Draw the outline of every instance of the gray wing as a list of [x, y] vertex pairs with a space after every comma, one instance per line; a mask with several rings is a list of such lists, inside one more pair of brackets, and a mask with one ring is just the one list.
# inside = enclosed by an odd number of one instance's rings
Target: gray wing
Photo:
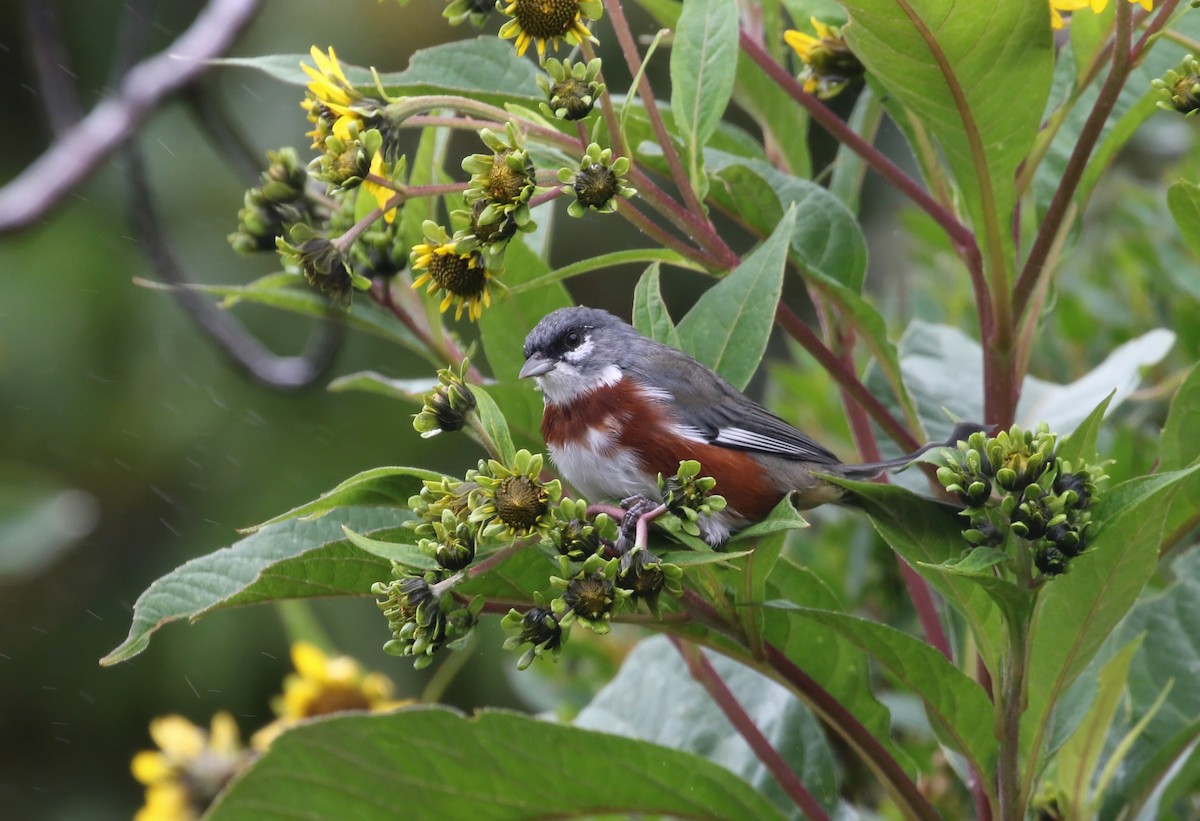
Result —
[[650, 391], [668, 393], [679, 416], [680, 433], [728, 448], [770, 455], [792, 460], [838, 465], [841, 461], [832, 453], [765, 408], [749, 399], [705, 366], [688, 356], [665, 346], [658, 346], [650, 359], [626, 365], [625, 371]]

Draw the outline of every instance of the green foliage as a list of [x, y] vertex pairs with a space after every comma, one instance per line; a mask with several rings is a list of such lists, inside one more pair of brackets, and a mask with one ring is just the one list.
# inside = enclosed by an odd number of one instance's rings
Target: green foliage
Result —
[[[658, 745], [568, 727], [506, 712], [486, 712], [469, 719], [446, 709], [414, 709], [377, 717], [349, 716], [311, 723], [287, 734], [222, 798], [210, 817], [215, 821], [305, 814], [331, 818], [349, 812], [361, 818], [394, 819], [397, 803], [388, 796], [403, 796], [403, 811], [417, 817], [467, 817], [483, 819], [519, 819], [542, 815], [591, 815], [621, 812], [706, 819], [783, 817], [749, 786], [722, 767]], [[607, 764], [599, 769], [583, 768], [561, 752], [579, 745]], [[423, 773], [454, 772], [462, 781], [452, 790], [428, 787]], [[490, 750], [488, 767], [480, 767], [477, 752]]]
[[[316, 155], [302, 178], [295, 152], [282, 153], [248, 198], [236, 247], [250, 253], [278, 227], [285, 270], [245, 284], [195, 286], [226, 309], [254, 305], [339, 321], [444, 370], [436, 377], [399, 379], [384, 365], [333, 379], [329, 388], [400, 399], [388, 431], [470, 437], [475, 466], [369, 469], [153, 583], [134, 607], [133, 628], [105, 665], [137, 655], [160, 625], [245, 603], [374, 593], [393, 636], [384, 648], [447, 681], [481, 623], [498, 616], [526, 686], [553, 700], [554, 678], [588, 679], [574, 665], [599, 640], [620, 648], [632, 626], [670, 636], [642, 641], [570, 725], [487, 710], [472, 718], [431, 707], [308, 722], [283, 734], [218, 798], [210, 818], [426, 815], [498, 818], [627, 814], [756, 819], [859, 812], [920, 819], [978, 814], [1014, 821], [1039, 811], [1070, 818], [1161, 810], [1194, 783], [1200, 707], [1184, 681], [1196, 662], [1196, 512], [1200, 491], [1200, 343], [1176, 288], [1141, 273], [1194, 265], [1200, 233], [1200, 188], [1186, 178], [1162, 188], [1105, 177], [1115, 157], [1153, 125], [1149, 77], [1180, 60], [1163, 28], [1197, 25], [1168, 0], [1147, 15], [1118, 0], [1102, 14], [1074, 11], [1068, 44], [1056, 50], [1047, 4], [898, 0], [740, 4], [727, 0], [639, 3], [670, 32], [643, 52], [618, 3], [582, 0], [550, 36], [546, 4], [500, 4], [509, 43], [489, 35], [419, 50], [401, 72], [358, 69], [329, 52], [224, 60], [302, 87]], [[864, 481], [875, 469], [772, 455], [770, 418], [731, 403], [694, 422], [686, 408], [724, 401], [669, 372], [640, 392], [651, 418], [609, 406], [601, 390], [631, 375], [583, 358], [607, 353], [579, 327], [558, 354], [575, 398], [546, 397], [572, 428], [542, 454], [542, 404], [520, 371], [545, 381], [524, 341], [545, 315], [580, 301], [603, 302], [647, 337], [690, 354], [740, 391], [753, 383], [778, 327], [820, 368], [799, 376], [777, 365], [765, 392], [782, 419], [811, 418], [816, 440], [849, 428], [866, 462], [943, 443], [893, 482]], [[873, 206], [868, 167], [922, 215], [906, 218], [914, 263], [864, 223]], [[1083, 241], [1094, 213], [1127, 230], [1113, 241], [1114, 274], [1086, 270], [1109, 259]], [[635, 83], [624, 89], [602, 74], [589, 37], [618, 45]], [[886, 110], [904, 138], [911, 162], [897, 164], [873, 147]], [[522, 57], [563, 43], [580, 46], [583, 74]], [[654, 97], [645, 63], [669, 46], [669, 100]], [[1160, 251], [1143, 227], [1165, 225], [1168, 208], [1182, 234]], [[829, 499], [853, 510], [804, 518], [793, 505]], [[810, 123], [832, 133], [838, 150], [811, 152]], [[823, 101], [837, 92], [858, 97], [846, 122]], [[570, 483], [620, 489], [613, 499], [581, 499]], [[962, 442], [942, 441], [961, 420], [988, 424]], [[747, 498], [779, 485], [774, 499], [743, 516]], [[622, 450], [648, 438], [656, 450], [644, 461]], [[569, 220], [556, 220], [553, 201], [574, 195]], [[655, 352], [636, 364], [652, 374], [670, 362]], [[1098, 192], [1110, 192], [1112, 212], [1086, 210]], [[450, 135], [455, 128], [479, 132], [466, 151]], [[641, 231], [638, 248], [603, 219]], [[1158, 468], [1136, 457], [1158, 437]], [[596, 190], [622, 195], [584, 208]], [[610, 461], [585, 469], [589, 447]], [[588, 106], [545, 104], [587, 94]], [[634, 284], [623, 269], [649, 264]], [[731, 469], [749, 457], [760, 474]]]

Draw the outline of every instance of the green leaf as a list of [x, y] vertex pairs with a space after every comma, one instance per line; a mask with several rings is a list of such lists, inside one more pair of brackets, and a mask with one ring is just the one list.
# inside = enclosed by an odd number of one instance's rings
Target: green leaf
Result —
[[990, 575], [992, 568], [1008, 562], [1008, 556], [1004, 551], [994, 548], [982, 546], [970, 550], [964, 555], [935, 565], [922, 563], [922, 566], [958, 575]]
[[671, 89], [671, 111], [690, 163], [692, 186], [700, 189], [700, 171], [703, 148], [718, 128], [733, 91], [738, 55], [739, 26], [736, 0], [692, 0], [683, 6], [675, 32], [670, 61]]
[[[696, 756], [646, 742], [557, 724], [509, 712], [483, 711], [470, 718], [443, 708], [413, 708], [385, 715], [350, 715], [309, 722], [284, 733], [225, 793], [208, 815], [209, 821], [225, 821], [309, 818], [354, 818], [360, 821], [395, 821], [398, 811], [405, 817], [509, 821], [553, 817], [608, 816], [614, 813], [706, 819], [782, 819], [782, 815], [748, 784], [721, 767]], [[580, 766], [581, 758], [602, 762], [604, 766]], [[446, 774], [450, 782], [437, 782], [433, 774]]]
[[988, 669], [994, 669], [1004, 647], [1004, 633], [1000, 612], [990, 593], [981, 586], [980, 577], [946, 573], [936, 567], [960, 556], [966, 544], [962, 536], [962, 521], [954, 508], [916, 495], [906, 489], [893, 485], [830, 479], [837, 484], [852, 490], [881, 536], [901, 557], [924, 577], [969, 624]]
[[[359, 534], [347, 526], [343, 525], [343, 532], [354, 546], [376, 557], [400, 564], [420, 572], [439, 569], [439, 565], [434, 559], [423, 553], [417, 545], [399, 542], [394, 542], [375, 539]], [[409, 530], [406, 535], [412, 535]]]
[[716, 564], [727, 564], [732, 568], [734, 560], [752, 555], [752, 550], [737, 551], [693, 550], [660, 552], [657, 557], [666, 563], [674, 564], [682, 568], [695, 567]]
[[1172, 398], [1167, 417], [1159, 441], [1159, 457], [1160, 467], [1165, 470], [1175, 470], [1191, 464], [1200, 456], [1200, 437], [1195, 434], [1200, 428], [1200, 366], [1195, 366], [1189, 373]]
[[635, 289], [632, 317], [632, 324], [643, 335], [675, 348], [680, 348], [679, 335], [662, 299], [659, 281], [659, 266], [657, 262], [649, 266], [640, 279]]
[[786, 162], [788, 172], [800, 178], [809, 178], [812, 173], [812, 162], [808, 146], [808, 116], [805, 109], [795, 103], [787, 92], [752, 59], [739, 49], [733, 101], [748, 113], [771, 140]]
[[[982, 350], [980, 344], [953, 326], [928, 324], [918, 320], [909, 326], [899, 342], [900, 368], [921, 420], [931, 440], [944, 439], [953, 429], [953, 419], [978, 420], [983, 419], [983, 387], [980, 379], [963, 379], [961, 374], [982, 373]], [[1030, 376], [1023, 383], [1016, 421], [1027, 428], [1044, 421], [1061, 436], [1066, 436], [1090, 418], [1093, 409], [1111, 393], [1108, 413], [1126, 400], [1140, 384], [1140, 372], [1143, 367], [1157, 363], [1167, 354], [1175, 339], [1174, 333], [1157, 328], [1120, 346], [1090, 372], [1069, 384], [1061, 385]], [[868, 373], [867, 386], [894, 409], [894, 402], [886, 398], [885, 385], [878, 374]], [[898, 483], [906, 483], [905, 473], [896, 476]], [[911, 474], [923, 484], [923, 476]]]
[[837, 612], [800, 607], [794, 613], [834, 631], [878, 661], [899, 683], [922, 699], [932, 726], [940, 739], [970, 760], [980, 773], [994, 772], [997, 753], [992, 704], [986, 692], [930, 645], [888, 626]]
[[507, 465], [512, 465], [515, 459], [516, 451], [505, 416], [490, 395], [479, 386], [475, 385], [471, 387], [477, 402], [477, 411], [480, 423], [488, 439], [496, 447], [498, 460]]
[[1019, 166], [1033, 146], [1049, 95], [1053, 73], [1054, 45], [1045, 4], [1033, 2], [991, 4], [984, 14], [977, 5], [948, 0], [848, 0], [843, 3], [851, 20], [842, 33], [865, 67], [899, 103], [922, 120], [945, 155], [983, 243], [999, 243], [992, 253], [1011, 245], [1010, 217], [1015, 201], [1013, 180]]
[[1131, 607], [1156, 568], [1164, 515], [1179, 484], [1200, 470], [1200, 464], [1189, 469], [1133, 479], [1106, 491], [1097, 503], [1093, 516], [1096, 534], [1091, 549], [1071, 561], [1069, 572], [1045, 585], [1031, 628], [1031, 648], [1028, 672], [1028, 707], [1022, 719], [1022, 740], [1032, 754], [1029, 766], [1035, 766], [1041, 753], [1041, 742], [1053, 734], [1053, 708], [1065, 690], [1088, 664], [1108, 635]]
[[1185, 180], [1179, 180], [1170, 186], [1167, 193], [1167, 203], [1173, 217], [1182, 235], [1194, 252], [1200, 253], [1200, 187]]
[[615, 251], [588, 257], [561, 267], [533, 279], [526, 279], [519, 283], [508, 283], [508, 293], [514, 296], [528, 291], [537, 289], [549, 283], [558, 282], [578, 275], [619, 265], [644, 262], [663, 263], [683, 269], [704, 272], [704, 267], [671, 250], [662, 248], [646, 248]]
[[1098, 691], [1091, 708], [1070, 738], [1057, 752], [1055, 780], [1059, 789], [1059, 795], [1065, 798], [1065, 805], [1060, 805], [1069, 817], [1087, 817], [1091, 815], [1093, 778], [1116, 714], [1121, 697], [1124, 691], [1132, 658], [1142, 642], [1140, 637], [1129, 643], [1103, 666], [1098, 677]]
[[[461, 40], [420, 50], [412, 55], [407, 70], [380, 74], [381, 82], [388, 94], [394, 97], [440, 94], [457, 94], [501, 105], [513, 99], [538, 100], [544, 99], [536, 84], [536, 69], [529, 61], [518, 58], [510, 43], [491, 37], [481, 37], [471, 40]], [[283, 82], [301, 86], [307, 85], [311, 79], [300, 69], [301, 61], [313, 65], [312, 58], [306, 54], [280, 54], [259, 57], [218, 59], [211, 62], [218, 65], [250, 68], [262, 71]], [[339, 61], [348, 80], [367, 95], [378, 96], [370, 70], [344, 62], [339, 54]]]
[[869, 682], [869, 666], [865, 655], [845, 639], [827, 632], [812, 630], [811, 622], [794, 611], [760, 607], [763, 601], [783, 600], [798, 606], [838, 612], [841, 606], [834, 594], [814, 573], [798, 564], [791, 556], [784, 554], [777, 561], [767, 581], [765, 594], [761, 600], [748, 602], [760, 621], [763, 640], [770, 642], [841, 703], [903, 765], [905, 757], [892, 742], [889, 713], [876, 699]]
[[[498, 381], [516, 383], [519, 372], [524, 363], [524, 341], [526, 336], [543, 316], [558, 308], [573, 305], [572, 301], [561, 282], [553, 282], [529, 291], [496, 295], [490, 308], [485, 310], [478, 323], [492, 374]], [[509, 244], [505, 252], [505, 271], [500, 280], [506, 285], [515, 285], [544, 276], [549, 270], [547, 264], [527, 247], [522, 237], [516, 237]]]
[[1108, 646], [1119, 647], [1139, 636], [1145, 637], [1133, 659], [1128, 680], [1130, 705], [1123, 725], [1131, 726], [1150, 713], [1163, 691], [1173, 683], [1166, 699], [1135, 741], [1106, 793], [1104, 817], [1116, 817], [1116, 808], [1141, 806], [1200, 737], [1200, 688], [1193, 686], [1200, 666], [1200, 550], [1193, 549], [1170, 565], [1176, 581], [1162, 593], [1144, 599], [1136, 605], [1108, 642]]
[[727, 544], [734, 544], [744, 541], [755, 539], [785, 531], [807, 528], [810, 524], [793, 505], [789, 496], [780, 501], [766, 518], [737, 532], [732, 536]]
[[217, 609], [286, 598], [367, 595], [373, 582], [387, 577], [390, 571], [387, 562], [356, 549], [346, 540], [341, 526], [348, 525], [361, 532], [389, 532], [411, 518], [409, 512], [380, 508], [343, 508], [315, 521], [293, 520], [266, 527], [228, 547], [190, 561], [151, 584], [134, 605], [132, 625], [125, 641], [100, 661], [107, 666], [131, 658], [146, 648], [152, 634], [165, 624], [185, 618], [194, 620]]
[[783, 173], [766, 161], [739, 157], [713, 148], [705, 152], [706, 165], [722, 184], [713, 184], [712, 195], [715, 200], [765, 237], [772, 233], [788, 208], [794, 205], [798, 213], [795, 228], [790, 239], [792, 254], [804, 269], [826, 279], [840, 283], [857, 292], [862, 290], [868, 259], [866, 243], [855, 215], [835, 196], [818, 184]]
[[341, 507], [374, 505], [406, 507], [410, 498], [420, 492], [425, 480], [438, 481], [449, 478], [444, 474], [420, 468], [404, 467], [380, 467], [364, 471], [344, 481], [317, 499], [299, 506], [244, 531], [254, 532], [286, 520], [303, 517], [311, 519], [317, 518]]
[[795, 209], [789, 209], [773, 234], [718, 284], [706, 291], [677, 326], [680, 341], [684, 350], [711, 367], [741, 390], [748, 384], [765, 352], [782, 286], [788, 239], [792, 234], [796, 214]]
[[[787, 813], [795, 808], [756, 755], [701, 686], [693, 679], [680, 655], [665, 637], [653, 637], [639, 643], [624, 661], [619, 672], [576, 717], [574, 725], [643, 740], [701, 756], [735, 773]], [[838, 804], [837, 765], [817, 718], [785, 688], [755, 670], [727, 658], [705, 652], [714, 669], [755, 724], [818, 801], [829, 810]]]
[[1055, 454], [1059, 458], [1077, 465], [1081, 460], [1091, 463], [1099, 461], [1098, 448], [1099, 430], [1110, 405], [1116, 393], [1115, 389], [1099, 403], [1082, 423], [1063, 441], [1056, 446]]
[[397, 379], [386, 377], [376, 371], [361, 371], [336, 378], [329, 383], [327, 389], [332, 392], [359, 391], [382, 395], [401, 400], [421, 406], [425, 395], [435, 389], [439, 383], [437, 378]]
[[[964, 559], [936, 564], [921, 564], [920, 566], [934, 572], [957, 576], [967, 579], [988, 595], [1004, 616], [1005, 623], [1010, 627], [1025, 623], [1035, 602], [1034, 597], [1009, 580], [995, 575], [985, 569], [1008, 560], [1007, 554], [991, 548], [977, 548]], [[981, 558], [971, 558], [981, 552]]]
[[[218, 285], [188, 284], [187, 289], [225, 298], [224, 307], [230, 307], [243, 301], [318, 319], [331, 318], [345, 323], [350, 328], [366, 332], [403, 346], [436, 364], [427, 347], [414, 336], [397, 320], [362, 295], [355, 299], [349, 312], [331, 312], [327, 299], [307, 286], [301, 277], [289, 274], [271, 274], [247, 285]], [[135, 283], [151, 289], [169, 291], [179, 287], [166, 283], [135, 279]]]

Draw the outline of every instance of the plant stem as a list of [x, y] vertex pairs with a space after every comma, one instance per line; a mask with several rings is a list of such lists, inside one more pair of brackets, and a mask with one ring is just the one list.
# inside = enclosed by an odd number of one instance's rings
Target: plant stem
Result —
[[[896, 553], [894, 557], [900, 569], [907, 591], [919, 618], [926, 640], [953, 663], [953, 656], [931, 591], [926, 581]], [[882, 461], [882, 457], [875, 436], [863, 407], [853, 400], [848, 390], [842, 386], [843, 406], [862, 460], [866, 462]], [[839, 359], [847, 370], [853, 370], [853, 355], [849, 345], [843, 342]], [[879, 480], [886, 483], [887, 476], [881, 476]]]
[[827, 725], [837, 732], [879, 778], [906, 817], [923, 821], [932, 821], [941, 818], [900, 765], [874, 736], [855, 716], [772, 643], [764, 643], [764, 649], [767, 663]]
[[[698, 215], [704, 215], [704, 209], [691, 186], [690, 180], [683, 166], [670, 134], [666, 128], [647, 77], [642, 72], [638, 84], [637, 93], [641, 98], [649, 120], [662, 150], [673, 180], [689, 210]], [[604, 6], [631, 75], [637, 78], [642, 63], [620, 0], [604, 0]]]
[[[609, 140], [615, 156], [628, 156], [630, 152], [612, 101], [610, 93], [606, 90], [599, 100], [603, 117], [609, 132]], [[585, 39], [580, 42], [581, 53], [586, 61], [591, 62], [595, 57], [594, 49], [589, 41]], [[579, 139], [581, 147], [586, 148], [589, 141], [586, 128], [581, 120], [578, 124]], [[599, 82], [604, 83], [603, 69], [596, 78]]]
[[974, 234], [950, 211], [932, 197], [897, 165], [851, 129], [817, 98], [805, 91], [792, 75], [744, 31], [740, 35], [740, 48], [813, 117], [830, 134], [865, 160], [872, 168], [934, 219], [951, 238], [970, 267], [981, 268], [982, 264]]
[[628, 173], [629, 178], [639, 192], [639, 198], [644, 200], [687, 236], [707, 251], [710, 256], [719, 261], [719, 268], [732, 269], [740, 263], [740, 258], [716, 233], [711, 224], [705, 219], [701, 219], [680, 204], [652, 180], [652, 179], [636, 165], [631, 167]]
[[808, 790], [799, 777], [761, 731], [700, 648], [686, 643], [675, 636], [671, 636], [670, 640], [685, 662], [693, 679], [701, 685], [784, 791], [809, 819], [816, 821], [828, 821], [829, 817], [822, 806]]
[[847, 367], [801, 319], [792, 309], [780, 302], [776, 312], [776, 322], [790, 335], [805, 348], [838, 383], [905, 452], [915, 450], [921, 445], [916, 439], [865, 386], [858, 378], [853, 369]]
[[625, 201], [617, 204], [617, 212], [649, 238], [708, 269], [726, 267], [719, 261], [714, 259], [703, 251], [692, 246], [670, 234], [640, 211], [631, 201]]
[[[1013, 292], [1014, 317], [1022, 317], [1028, 306], [1030, 297], [1038, 280], [1048, 274], [1045, 264], [1056, 234], [1060, 231], [1070, 203], [1080, 183], [1088, 161], [1102, 134], [1104, 126], [1116, 103], [1130, 71], [1131, 41], [1130, 10], [1128, 3], [1118, 2], [1116, 6], [1117, 31], [1112, 63], [1109, 73], [1101, 87], [1097, 100], [1080, 133], [1054, 195], [1048, 207]], [[1167, 0], [1168, 7], [1175, 4]]]
[[[1030, 629], [1036, 602], [1027, 615], [1016, 624], [1008, 623], [1009, 648], [1001, 664], [1000, 676], [995, 688], [995, 731], [999, 746], [997, 765], [997, 790], [1000, 818], [1004, 821], [1023, 821], [1028, 800], [1028, 784], [1023, 785], [1020, 766], [1020, 738], [1021, 718], [1027, 706], [1027, 677], [1030, 647]], [[1027, 546], [1019, 545], [1016, 552], [1014, 569], [1018, 587], [1030, 595], [1036, 595], [1032, 583], [1032, 554]], [[1030, 765], [1031, 773], [1038, 753], [1032, 749]]]

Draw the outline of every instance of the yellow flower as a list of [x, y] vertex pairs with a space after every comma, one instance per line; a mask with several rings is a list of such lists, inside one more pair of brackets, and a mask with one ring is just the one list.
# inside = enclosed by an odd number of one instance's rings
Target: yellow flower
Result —
[[444, 312], [453, 304], [457, 305], [455, 319], [460, 319], [465, 307], [470, 321], [478, 321], [484, 307], [490, 307], [489, 283], [491, 275], [481, 254], [473, 249], [474, 241], [460, 248], [460, 241], [451, 239], [443, 226], [428, 220], [422, 225], [427, 242], [414, 246], [411, 253], [413, 272], [424, 271], [412, 284], [413, 289], [428, 283], [427, 293], [433, 294], [441, 290], [446, 292], [438, 310]]
[[208, 808], [224, 786], [249, 760], [251, 754], [240, 744], [237, 724], [228, 712], [220, 712], [213, 717], [209, 733], [181, 716], [172, 715], [155, 719], [150, 726], [150, 734], [159, 750], [139, 752], [132, 760], [131, 769], [135, 778], [146, 786], [145, 803], [135, 816], [135, 821], [190, 821], [198, 818]]
[[284, 730], [303, 719], [350, 710], [378, 712], [390, 710], [411, 702], [393, 700], [393, 684], [385, 675], [376, 672], [365, 673], [356, 660], [347, 656], [329, 657], [312, 643], [298, 642], [291, 647], [291, 658], [297, 673], [286, 676], [283, 694], [272, 702], [278, 718], [254, 735], [251, 744], [256, 749], [264, 749]]
[[785, 42], [793, 49], [804, 64], [804, 68], [799, 75], [805, 91], [825, 99], [835, 96], [852, 79], [862, 74], [865, 69], [845, 42], [838, 27], [827, 25], [814, 17], [810, 21], [816, 36], [796, 30], [787, 30], [784, 35]]
[[[1108, 0], [1090, 0], [1091, 10], [1096, 13], [1100, 13], [1107, 6]], [[1144, 10], [1148, 12], [1153, 10], [1153, 0], [1128, 0], [1131, 4], [1136, 3], [1140, 5]]]
[[310, 54], [317, 68], [301, 63], [301, 69], [312, 79], [307, 87], [309, 95], [302, 104], [310, 119], [317, 127], [307, 135], [313, 137], [313, 149], [322, 147], [326, 135], [331, 132], [344, 142], [349, 143], [355, 138], [350, 129], [350, 123], [363, 121], [361, 115], [351, 107], [354, 102], [363, 99], [363, 95], [356, 90], [344, 74], [333, 48], [329, 47], [328, 56], [315, 46], [311, 46]]
[[544, 61], [547, 41], [551, 43], [557, 51], [559, 41], [564, 40], [570, 44], [577, 45], [584, 39], [595, 40], [581, 19], [596, 20], [602, 15], [602, 0], [509, 0], [508, 4], [500, 10], [513, 18], [505, 23], [498, 32], [501, 38], [516, 38], [515, 44], [518, 55], [523, 55], [532, 41], [536, 43], [539, 61]]
[[1049, 0], [1052, 28], [1056, 30], [1064, 28], [1065, 22], [1061, 12], [1074, 12], [1089, 7], [1093, 0]]
[[[1063, 28], [1065, 24], [1062, 12], [1073, 12], [1088, 8], [1095, 13], [1101, 13], [1107, 6], [1109, 0], [1049, 0], [1052, 28], [1057, 30]], [[1153, 11], [1153, 0], [1129, 0], [1130, 3], [1138, 3], [1146, 12]]]
[[[395, 196], [398, 191], [367, 178], [363, 183], [364, 187], [374, 198], [380, 208], [384, 208]], [[389, 175], [386, 170], [382, 150], [374, 154], [368, 173], [371, 176], [388, 179]], [[393, 207], [384, 213], [384, 220], [388, 223], [393, 223], [398, 208]]]

